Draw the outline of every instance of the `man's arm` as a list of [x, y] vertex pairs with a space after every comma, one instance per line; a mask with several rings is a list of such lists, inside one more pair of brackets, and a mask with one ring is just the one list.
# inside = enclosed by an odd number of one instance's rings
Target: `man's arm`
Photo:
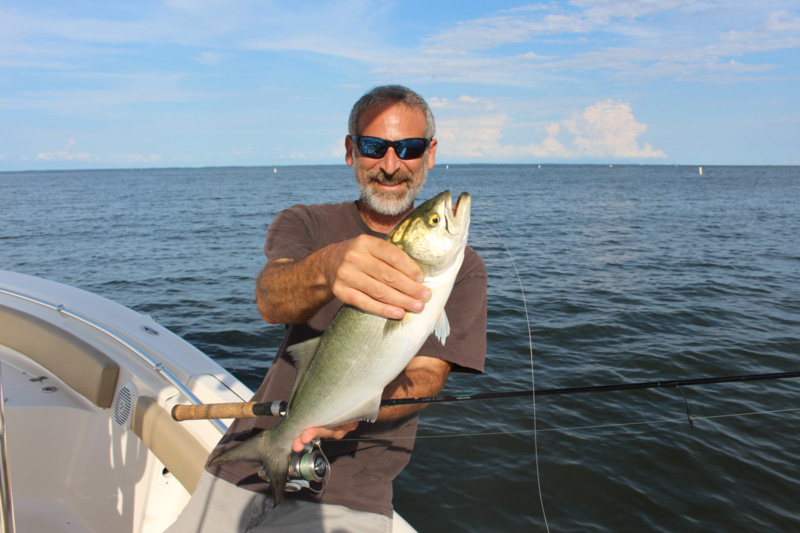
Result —
[[277, 259], [268, 262], [257, 279], [256, 298], [260, 315], [269, 323], [295, 324], [305, 322], [326, 303], [335, 297], [367, 312], [394, 319], [402, 318], [406, 310], [420, 312], [431, 293], [422, 283], [423, 273], [414, 261], [400, 249], [379, 238], [363, 235], [353, 239], [324, 247], [299, 260]]
[[[419, 355], [412, 359], [408, 365], [384, 390], [382, 399], [411, 398], [435, 396], [443, 388], [453, 364], [438, 358]], [[424, 408], [428, 404], [412, 404], [387, 407], [380, 407], [378, 421], [394, 421], [409, 417]]]
[[[432, 357], [417, 355], [409, 364], [384, 390], [382, 399], [427, 397], [436, 395], [442, 389], [450, 372], [452, 364], [444, 360]], [[358, 422], [353, 422], [330, 428], [311, 427], [305, 430], [293, 443], [293, 450], [297, 452], [302, 451], [303, 447], [316, 438], [331, 439], [340, 439], [358, 426]], [[396, 421], [410, 416], [424, 408], [428, 404], [414, 404], [388, 407], [380, 407], [378, 421]]]

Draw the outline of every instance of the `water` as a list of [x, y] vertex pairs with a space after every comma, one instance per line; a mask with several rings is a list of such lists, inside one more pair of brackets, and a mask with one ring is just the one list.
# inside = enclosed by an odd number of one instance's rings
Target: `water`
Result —
[[[448, 392], [484, 392], [531, 389], [531, 356], [520, 284], [504, 246], [510, 248], [529, 307], [537, 389], [794, 370], [800, 369], [800, 171], [798, 167], [705, 167], [701, 177], [696, 167], [638, 166], [450, 166], [432, 170], [424, 197], [447, 189], [474, 195], [471, 243], [484, 257], [489, 269], [488, 359], [485, 376], [451, 376]], [[279, 210], [292, 204], [355, 199], [357, 191], [348, 167], [239, 168], [0, 173], [0, 267], [79, 286], [148, 314], [213, 357], [252, 388], [257, 387], [279, 344], [283, 328], [261, 322], [253, 302], [254, 279], [265, 262], [261, 250], [267, 225]], [[798, 529], [800, 443], [795, 425], [800, 411], [800, 379], [682, 388], [695, 420], [690, 429], [683, 397], [674, 389], [543, 397], [536, 401], [538, 464], [544, 510], [551, 531], [786, 531]], [[397, 510], [421, 532], [545, 530], [535, 465], [533, 403], [527, 399], [432, 405], [425, 411], [412, 464], [396, 481]]]

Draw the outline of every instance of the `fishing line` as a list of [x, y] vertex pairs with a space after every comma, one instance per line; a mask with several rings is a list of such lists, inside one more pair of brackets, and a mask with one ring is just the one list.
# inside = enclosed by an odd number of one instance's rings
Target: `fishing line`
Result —
[[544, 524], [547, 532], [549, 533], [549, 526], [546, 515], [541, 484], [541, 479], [539, 466], [538, 447], [536, 405], [534, 360], [533, 353], [532, 333], [530, 323], [530, 319], [524, 290], [522, 280], [513, 257], [507, 245], [499, 233], [487, 223], [485, 221], [481, 221], [488, 229], [492, 231], [504, 247], [513, 267], [520, 289], [526, 319], [531, 365], [532, 403], [533, 409], [533, 417], [534, 431], [533, 435], [536, 478], [540, 505], [543, 515]]
[[[406, 439], [436, 439], [470, 437], [510, 436], [543, 433], [565, 432], [596, 429], [606, 429], [641, 426], [652, 426], [658, 424], [686, 423], [685, 418], [667, 418], [663, 419], [620, 423], [575, 426], [569, 426], [530, 430], [464, 433], [435, 435], [418, 435], [414, 437], [402, 437]], [[800, 412], [800, 408], [788, 408], [784, 409], [757, 411], [700, 416], [693, 416], [693, 421], [764, 415], [768, 415]], [[367, 438], [361, 439], [344, 437], [341, 441], [369, 441], [374, 439]]]
[[[595, 429], [603, 429], [629, 427], [673, 423], [679, 423], [683, 424], [687, 421], [683, 418], [668, 418], [666, 419], [621, 423], [559, 427], [531, 430], [522, 430], [510, 432], [486, 432], [463, 434], [437, 435], [418, 435], [417, 438], [427, 439], [438, 438], [455, 438], [465, 436], [473, 437], [482, 436], [495, 436], [538, 433], [566, 432], [573, 431]], [[718, 419], [750, 416], [780, 414], [795, 412], [800, 412], [800, 408], [788, 408], [786, 409], [744, 412], [702, 416], [693, 416], [693, 421]]]

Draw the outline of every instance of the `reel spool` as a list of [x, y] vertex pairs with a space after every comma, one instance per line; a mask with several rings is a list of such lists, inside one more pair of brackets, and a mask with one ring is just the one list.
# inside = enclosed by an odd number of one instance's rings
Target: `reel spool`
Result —
[[[316, 439], [309, 444], [300, 452], [293, 452], [291, 457], [287, 474], [287, 482], [285, 490], [289, 492], [297, 492], [305, 488], [318, 493], [324, 489], [330, 470], [330, 463], [321, 449], [320, 440]], [[270, 481], [264, 468], [259, 471], [260, 478]]]

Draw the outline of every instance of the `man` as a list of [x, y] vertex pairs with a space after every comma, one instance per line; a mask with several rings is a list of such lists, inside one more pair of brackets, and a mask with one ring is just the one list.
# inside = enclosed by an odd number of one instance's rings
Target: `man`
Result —
[[[400, 319], [407, 312], [420, 312], [430, 296], [419, 267], [403, 252], [383, 238], [411, 209], [434, 163], [437, 145], [433, 115], [422, 97], [402, 86], [384, 86], [369, 91], [354, 105], [345, 142], [347, 164], [353, 166], [361, 197], [357, 202], [296, 206], [279, 213], [268, 230], [265, 252], [269, 261], [257, 279], [256, 298], [260, 314], [267, 322], [287, 324], [286, 334], [273, 363], [252, 401], [262, 402], [288, 399], [296, 372], [285, 348], [322, 334], [343, 302], [387, 318]], [[249, 462], [230, 463], [207, 469], [192, 500], [171, 531], [391, 531], [391, 482], [409, 461], [417, 424], [417, 414], [422, 405], [381, 408], [376, 424], [352, 422], [335, 428], [308, 428], [294, 443], [295, 452], [316, 438], [324, 439], [322, 446], [331, 463], [330, 477], [322, 494], [305, 491], [288, 495], [274, 510], [268, 484], [256, 475], [260, 466]], [[485, 355], [486, 269], [480, 257], [469, 247], [445, 311], [452, 327], [445, 348], [433, 335], [401, 374], [385, 389], [383, 398], [433, 396], [442, 388], [450, 371], [481, 372]], [[210, 457], [278, 422], [272, 419], [240, 419], [234, 423]], [[406, 141], [389, 145], [385, 141]]]

